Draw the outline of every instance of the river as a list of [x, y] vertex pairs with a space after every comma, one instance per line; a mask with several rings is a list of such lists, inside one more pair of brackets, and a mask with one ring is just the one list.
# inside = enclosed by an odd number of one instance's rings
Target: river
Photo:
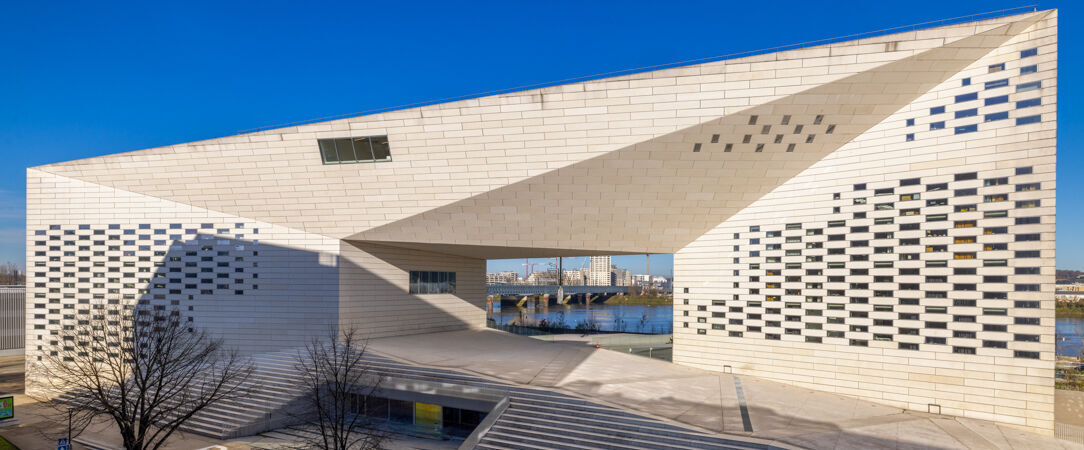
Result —
[[544, 320], [550, 323], [563, 324], [574, 330], [579, 323], [595, 323], [600, 330], [620, 332], [661, 334], [671, 334], [673, 327], [673, 305], [621, 305], [591, 304], [548, 305], [527, 303], [523, 308], [507, 304], [502, 308], [499, 302], [495, 302], [487, 317], [499, 325], [514, 324], [533, 326]]
[[[528, 304], [521, 308], [507, 305], [503, 308], [496, 301], [488, 317], [500, 325], [509, 324], [534, 325], [543, 320], [553, 323], [563, 323], [574, 329], [578, 323], [593, 321], [604, 331], [619, 331], [639, 333], [664, 334], [672, 334], [673, 320], [673, 307], [669, 305], [618, 305], [596, 304], [588, 305], [576, 304], [560, 306], [554, 305]], [[1084, 318], [1057, 318], [1056, 328], [1059, 339], [1056, 344], [1058, 355], [1080, 355], [1084, 342]]]
[[1084, 318], [1056, 318], [1056, 332], [1057, 336], [1056, 347], [1058, 355], [1071, 356], [1080, 356], [1082, 348], [1082, 338], [1084, 334]]

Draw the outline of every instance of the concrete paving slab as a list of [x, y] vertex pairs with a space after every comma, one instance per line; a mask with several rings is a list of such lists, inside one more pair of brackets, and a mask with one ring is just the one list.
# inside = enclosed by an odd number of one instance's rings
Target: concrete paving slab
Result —
[[[673, 420], [704, 430], [755, 437], [804, 448], [864, 449], [875, 448], [1067, 448], [1072, 445], [1054, 438], [972, 419], [961, 423], [957, 419], [911, 411], [836, 394], [810, 390], [743, 375], [741, 381], [753, 432], [745, 433], [736, 394], [734, 375], [716, 373], [623, 353], [587, 347], [582, 340], [547, 342], [492, 330], [464, 331], [379, 339], [370, 342], [370, 349], [399, 358], [441, 367], [453, 367], [516, 383], [554, 386], [555, 390], [569, 392], [639, 412]], [[569, 350], [574, 345], [581, 345], [580, 350]]]

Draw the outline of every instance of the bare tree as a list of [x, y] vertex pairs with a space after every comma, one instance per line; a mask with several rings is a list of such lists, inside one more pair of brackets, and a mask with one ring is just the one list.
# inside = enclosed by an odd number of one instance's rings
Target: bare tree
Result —
[[380, 448], [388, 436], [381, 426], [384, 421], [369, 417], [364, 414], [373, 393], [379, 388], [380, 376], [371, 370], [365, 358], [367, 342], [354, 327], [347, 327], [338, 332], [333, 331], [324, 339], [316, 339], [302, 350], [298, 352], [296, 365], [304, 403], [300, 409], [304, 421], [318, 432], [306, 443], [312, 447], [330, 450], [374, 449]]
[[210, 337], [203, 331], [190, 327], [177, 310], [168, 310], [145, 305], [131, 306], [112, 299], [107, 303], [97, 303], [63, 321], [60, 329], [41, 356], [29, 369], [33, 384], [27, 392], [57, 413], [57, 422], [72, 419], [74, 436], [97, 418], [111, 418], [119, 429], [125, 449], [133, 450], [158, 449], [182, 425], [196, 414], [217, 402], [243, 397], [247, 394], [246, 382], [254, 369], [250, 361], [225, 348], [221, 340]]
[[0, 265], [0, 285], [25, 285], [25, 273], [21, 272], [16, 264], [12, 262], [6, 262], [1, 264]]

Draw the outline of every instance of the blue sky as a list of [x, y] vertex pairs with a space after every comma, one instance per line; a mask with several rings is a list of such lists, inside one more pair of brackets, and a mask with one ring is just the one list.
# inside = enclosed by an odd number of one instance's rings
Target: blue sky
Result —
[[[575, 77], [797, 43], [1019, 6], [1005, 1], [811, 2], [628, 2], [404, 2], [340, 3], [271, 1], [247, 3], [209, 2], [2, 2], [0, 8], [0, 261], [24, 262], [25, 167], [228, 135], [247, 129]], [[1084, 158], [1078, 150], [1084, 140], [1084, 96], [1078, 83], [1065, 83], [1059, 93], [1059, 200], [1058, 268], [1084, 269], [1084, 236], [1072, 231], [1081, 219]], [[1079, 80], [1084, 44], [1078, 20], [1084, 4], [1058, 1], [1040, 3], [1041, 8], [1060, 8], [1060, 79]], [[651, 261], [654, 274], [670, 274], [669, 258], [660, 256]], [[494, 269], [521, 270], [522, 260], [491, 263]], [[635, 269], [644, 257], [622, 257], [616, 264]]]

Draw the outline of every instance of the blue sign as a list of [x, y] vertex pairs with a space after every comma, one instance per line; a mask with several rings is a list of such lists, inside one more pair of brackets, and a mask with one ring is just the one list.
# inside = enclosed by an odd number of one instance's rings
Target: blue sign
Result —
[[58, 438], [57, 445], [57, 450], [71, 450], [71, 447], [70, 447], [68, 438]]
[[7, 396], [5, 397], [0, 397], [0, 420], [9, 419], [14, 417], [14, 402], [12, 396]]

